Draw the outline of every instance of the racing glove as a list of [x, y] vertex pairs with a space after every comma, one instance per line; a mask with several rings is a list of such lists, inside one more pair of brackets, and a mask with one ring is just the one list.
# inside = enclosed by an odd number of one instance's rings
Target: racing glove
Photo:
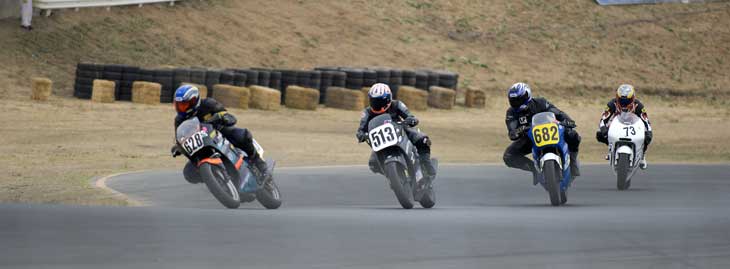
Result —
[[596, 140], [600, 142], [607, 141], [608, 129], [608, 127], [602, 125], [596, 133]]
[[522, 126], [520, 126], [513, 130], [509, 132], [509, 136], [510, 140], [514, 141], [517, 140], [522, 137], [525, 131], [529, 129], [529, 127], [524, 125]]
[[356, 133], [356, 137], [359, 143], [361, 143], [367, 140], [368, 136], [367, 134], [359, 131]]
[[570, 119], [565, 119], [560, 123], [564, 126], [568, 128], [575, 128], [576, 126], [576, 122]]
[[419, 120], [415, 117], [411, 116], [412, 117], [407, 117], [404, 121], [408, 126], [413, 127], [417, 126], [419, 124]]
[[171, 154], [173, 158], [177, 157], [178, 155], [182, 155], [181, 154], [177, 145], [173, 145], [171, 149]]
[[231, 126], [235, 125], [237, 121], [235, 117], [232, 115], [224, 111], [216, 113], [210, 118], [205, 122], [216, 125]]

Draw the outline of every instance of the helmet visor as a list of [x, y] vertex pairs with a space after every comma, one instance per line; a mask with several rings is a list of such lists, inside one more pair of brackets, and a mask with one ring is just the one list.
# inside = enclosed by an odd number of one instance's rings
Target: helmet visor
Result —
[[387, 99], [389, 98], [371, 98], [370, 101], [370, 105], [372, 110], [375, 111], [381, 111], [385, 109], [388, 105], [390, 102], [391, 101]]
[[515, 97], [509, 97], [509, 102], [511, 107], [515, 109], [517, 109], [526, 104], [529, 99], [529, 98], [528, 94], [523, 94], [523, 95]]
[[194, 107], [194, 106], [197, 102], [197, 98], [194, 97], [189, 100], [185, 101], [175, 101], [174, 105], [177, 112], [180, 113], [185, 113]]
[[625, 108], [633, 104], [633, 98], [629, 98], [621, 97], [622, 98], [618, 98], [618, 102], [621, 107], [624, 108]]

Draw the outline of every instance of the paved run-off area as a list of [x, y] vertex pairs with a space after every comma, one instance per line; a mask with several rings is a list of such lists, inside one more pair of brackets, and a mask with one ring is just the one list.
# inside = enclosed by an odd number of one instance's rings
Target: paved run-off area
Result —
[[654, 165], [647, 171], [639, 171], [630, 190], [621, 192], [615, 190], [615, 179], [606, 165], [588, 165], [570, 191], [568, 204], [563, 207], [548, 207], [547, 195], [540, 187], [531, 187], [529, 175], [499, 166], [485, 165], [443, 165], [437, 182], [438, 200], [436, 209], [401, 210], [384, 179], [371, 173], [363, 166], [316, 168], [283, 168], [275, 172], [286, 203], [278, 210], [265, 210], [255, 202], [237, 210], [224, 210], [202, 185], [190, 185], [175, 171], [157, 171], [129, 174], [109, 179], [107, 185], [148, 206], [133, 208], [30, 205], [5, 205], [0, 207], [0, 263], [3, 267], [62, 268], [199, 268], [204, 267], [239, 268], [603, 268], [727, 268], [730, 264], [730, 197], [730, 173], [727, 166]]

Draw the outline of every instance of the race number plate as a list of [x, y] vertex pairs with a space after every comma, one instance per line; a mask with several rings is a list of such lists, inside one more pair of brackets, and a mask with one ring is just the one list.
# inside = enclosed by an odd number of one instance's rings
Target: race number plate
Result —
[[373, 151], [379, 151], [383, 149], [397, 144], [398, 142], [396, 131], [395, 127], [390, 123], [385, 124], [375, 128], [369, 132], [369, 137]]
[[538, 125], [533, 127], [531, 131], [533, 136], [533, 140], [536, 146], [539, 147], [558, 144], [560, 142], [560, 138], [558, 129], [558, 125], [555, 123], [549, 123], [545, 124]]
[[182, 143], [182, 146], [184, 150], [189, 154], [187, 155], [192, 155], [203, 147], [203, 136], [207, 136], [207, 133], [203, 131], [199, 131], [201, 132], [196, 133]]

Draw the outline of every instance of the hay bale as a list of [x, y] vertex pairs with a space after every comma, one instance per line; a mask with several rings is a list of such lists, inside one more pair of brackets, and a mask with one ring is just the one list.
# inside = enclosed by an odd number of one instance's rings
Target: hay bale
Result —
[[428, 92], [409, 86], [400, 86], [398, 93], [398, 99], [406, 104], [408, 108], [415, 111], [419, 111], [426, 110], [428, 106]]
[[328, 87], [326, 93], [326, 106], [329, 107], [348, 110], [359, 110], [363, 109], [364, 100], [365, 98], [360, 90], [355, 90], [338, 87]]
[[486, 96], [485, 92], [477, 90], [471, 89], [467, 89], [465, 97], [465, 105], [466, 107], [475, 108], [484, 108], [485, 106], [486, 100]]
[[190, 85], [195, 87], [198, 88], [201, 100], [202, 98], [206, 98], [208, 95], [208, 91], [207, 86], [189, 82], [183, 82], [179, 85], [181, 86], [186, 85]]
[[360, 89], [363, 95], [363, 108], [365, 108], [369, 106], [369, 100], [368, 95], [370, 88], [371, 87], [364, 87]]
[[47, 78], [36, 77], [31, 79], [31, 84], [32, 89], [31, 98], [32, 100], [47, 101], [50, 96], [52, 92], [52, 81]]
[[249, 107], [257, 109], [268, 110], [277, 110], [280, 108], [281, 96], [281, 92], [267, 87], [252, 85], [250, 88], [250, 93]]
[[318, 90], [310, 88], [306, 88], [292, 85], [286, 88], [285, 105], [291, 108], [307, 110], [316, 110], [319, 104], [319, 98], [320, 94]]
[[132, 92], [132, 103], [153, 104], [160, 104], [160, 99], [162, 86], [158, 83], [138, 81], [133, 83]]
[[213, 97], [219, 102], [225, 106], [228, 107], [247, 109], [249, 108], [249, 102], [251, 93], [249, 88], [229, 85], [223, 84], [214, 85]]
[[109, 103], [113, 103], [115, 100], [115, 94], [116, 84], [114, 81], [95, 79], [93, 82], [91, 102]]
[[436, 86], [429, 87], [428, 105], [435, 108], [444, 109], [452, 109], [455, 103], [456, 97], [456, 91], [452, 89]]

